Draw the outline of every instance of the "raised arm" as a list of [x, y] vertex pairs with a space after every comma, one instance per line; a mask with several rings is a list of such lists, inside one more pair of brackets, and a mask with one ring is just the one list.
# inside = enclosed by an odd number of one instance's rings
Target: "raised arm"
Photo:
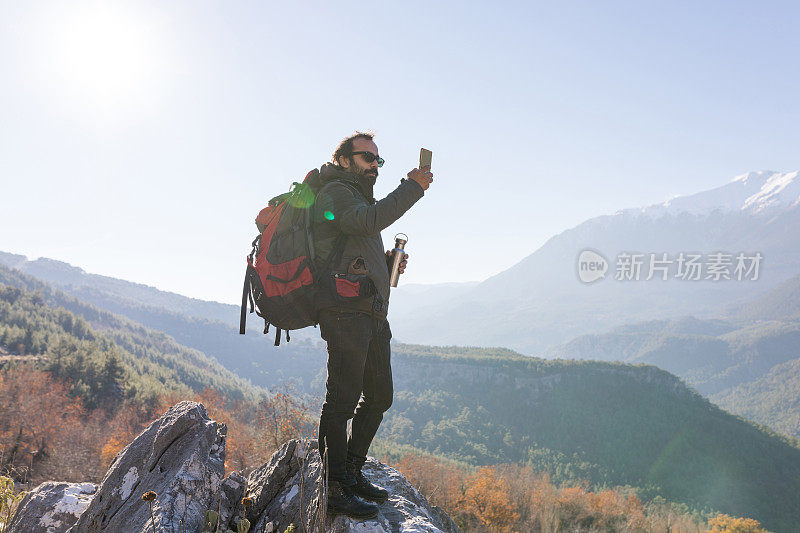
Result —
[[324, 219], [329, 220], [335, 224], [341, 232], [351, 235], [367, 236], [377, 234], [397, 220], [416, 202], [424, 195], [423, 187], [414, 180], [407, 179], [402, 181], [398, 187], [384, 198], [374, 204], [370, 205], [349, 186], [335, 182], [325, 187], [317, 200], [317, 211]]

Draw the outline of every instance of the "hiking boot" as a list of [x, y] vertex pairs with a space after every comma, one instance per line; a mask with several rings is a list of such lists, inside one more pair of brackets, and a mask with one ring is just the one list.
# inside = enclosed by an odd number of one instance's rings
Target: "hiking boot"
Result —
[[354, 493], [355, 484], [340, 481], [331, 479], [329, 480], [327, 497], [327, 509], [330, 514], [343, 514], [352, 518], [362, 519], [373, 518], [378, 515], [378, 506], [372, 503], [363, 501]]
[[355, 478], [356, 482], [353, 490], [356, 495], [362, 498], [376, 502], [380, 504], [384, 503], [388, 498], [389, 494], [386, 490], [382, 489], [368, 481], [363, 475], [359, 467], [348, 463], [347, 466], [347, 472]]

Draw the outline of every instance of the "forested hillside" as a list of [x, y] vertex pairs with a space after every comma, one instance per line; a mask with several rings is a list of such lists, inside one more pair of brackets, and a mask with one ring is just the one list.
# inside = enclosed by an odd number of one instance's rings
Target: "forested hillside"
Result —
[[[8, 475], [28, 488], [46, 479], [97, 482], [115, 455], [154, 417], [175, 401], [190, 398], [204, 402], [214, 417], [228, 425], [226, 468], [248, 472], [288, 438], [310, 435], [315, 427], [315, 409], [285, 388], [255, 399], [251, 390], [214, 379], [218, 366], [210, 364], [211, 374], [191, 379], [182, 359], [189, 354], [191, 362], [209, 365], [196, 352], [177, 345], [171, 339], [71, 299], [25, 277], [6, 272], [3, 280], [37, 287], [34, 292], [0, 283], [0, 431], [0, 475]], [[643, 502], [629, 491], [604, 490], [596, 493], [582, 488], [559, 487], [550, 483], [547, 474], [532, 473], [531, 467], [505, 465], [501, 469], [487, 468], [470, 475], [470, 466], [464, 464], [431, 484], [430, 469], [416, 466], [435, 464], [440, 472], [446, 460], [406, 453], [395, 461], [411, 479], [418, 480], [424, 493], [446, 507], [466, 532], [481, 531], [484, 526], [534, 528], [557, 523], [566, 528], [590, 523], [634, 527], [657, 527], [665, 523], [679, 523], [694, 533], [710, 516], [687, 515], [688, 510], [662, 501]], [[94, 318], [91, 324], [63, 307], [47, 305], [57, 300]], [[480, 350], [466, 350], [469, 357], [482, 359]], [[125, 341], [126, 349], [115, 342], [111, 336]], [[484, 508], [485, 501], [492, 501], [492, 512]], [[547, 498], [541, 501], [530, 496], [540, 493]], [[517, 496], [509, 497], [512, 485]]]
[[691, 317], [643, 322], [615, 328], [607, 333], [581, 336], [549, 352], [547, 356], [654, 364], [683, 378], [691, 386], [725, 409], [793, 437], [800, 437], [800, 388], [796, 369], [800, 363], [800, 277], [796, 277], [770, 292], [748, 302], [732, 307], [726, 319], [703, 320]]
[[[62, 481], [98, 481], [113, 458], [135, 435], [167, 406], [183, 398], [200, 398], [224, 420], [234, 419], [229, 413], [238, 406], [256, 406], [264, 412], [276, 412], [276, 396], [271, 396], [221, 367], [218, 362], [199, 352], [180, 345], [166, 335], [92, 307], [19, 273], [0, 270], [0, 441], [0, 473], [28, 486], [50, 479]], [[253, 407], [238, 411], [240, 424], [230, 430], [231, 461], [260, 460], [268, 449], [263, 444], [269, 433], [259, 441], [247, 432], [261, 411]], [[255, 450], [257, 441], [263, 445]]]
[[[325, 381], [325, 350], [310, 339], [318, 339], [318, 330], [311, 329], [293, 334], [290, 342], [277, 347], [273, 346], [272, 335], [262, 335], [263, 320], [251, 313], [248, 317], [249, 328], [246, 335], [238, 335], [239, 310], [233, 306], [191, 299], [130, 282], [85, 273], [81, 270], [61, 262], [49, 260], [25, 261], [25, 257], [0, 253], [0, 263], [21, 263], [31, 275], [27, 275], [0, 265], [0, 273], [16, 272], [10, 284], [24, 283], [32, 286], [44, 282], [54, 294], [89, 304], [93, 308], [98, 308], [127, 318], [146, 327], [165, 333], [184, 346], [196, 349], [215, 358], [224, 368], [251, 381], [256, 386], [271, 387], [292, 379], [302, 391], [320, 390]], [[57, 289], [49, 284], [51, 279], [59, 284]], [[42, 278], [30, 277], [39, 274]]]
[[[185, 391], [212, 388], [232, 399], [253, 398], [257, 390], [242, 378], [236, 376], [205, 354], [182, 346], [164, 333], [146, 328], [134, 322], [88, 305], [28, 276], [0, 266], [0, 344], [10, 353], [42, 357], [44, 368], [71, 382], [73, 388], [86, 389], [91, 405], [105, 401], [111, 395], [134, 397], [145, 402], [166, 391]], [[119, 390], [115, 383], [125, 383], [124, 390]]]
[[761, 321], [740, 325], [732, 321], [696, 319], [690, 316], [681, 319], [654, 321], [623, 326], [602, 334], [585, 335], [549, 352], [547, 356], [653, 364], [680, 376], [704, 395], [712, 395], [729, 388], [749, 382], [762, 376], [774, 366], [800, 357], [796, 348], [800, 342], [800, 320], [792, 319]]
[[[657, 495], [698, 508], [711, 508], [735, 515], [755, 517], [774, 530], [789, 531], [787, 524], [800, 521], [800, 505], [790, 496], [800, 491], [800, 452], [794, 442], [779, 437], [719, 410], [670, 374], [654, 367], [600, 362], [554, 361], [526, 357], [504, 349], [432, 347], [395, 344], [392, 351], [396, 398], [378, 434], [384, 440], [459, 459], [475, 465], [515, 462], [529, 465], [560, 483], [576, 483], [587, 478], [594, 487], [632, 485], [645, 500]], [[77, 300], [38, 281], [5, 268], [0, 271], [0, 282], [17, 286], [9, 289], [9, 316], [35, 315], [70, 311], [74, 323], [86, 319], [92, 338], [105, 338], [118, 353], [124, 376], [117, 380], [128, 394], [166, 388], [171, 382], [195, 391], [207, 387], [221, 391], [224, 397], [247, 397], [249, 387], [224, 370], [208, 355], [180, 346], [171, 338]], [[229, 414], [231, 421], [246, 413], [240, 434], [231, 437], [237, 464], [247, 465], [254, 452], [253, 444], [264, 440], [255, 434], [258, 419], [278, 428], [274, 412], [291, 413], [297, 410], [290, 396], [283, 395], [280, 405], [250, 402], [251, 407]], [[265, 360], [271, 375], [297, 377], [304, 390], [319, 398], [324, 383], [315, 376], [324, 375], [324, 354], [318, 349]], [[46, 324], [8, 322], [6, 344], [24, 344], [20, 352], [42, 352], [49, 366], [51, 343]], [[305, 404], [295, 426], [313, 430], [312, 412], [319, 406]], [[176, 314], [180, 327], [192, 327], [192, 320]], [[267, 339], [254, 335], [261, 347], [271, 346]], [[208, 330], [209, 323], [199, 322], [196, 330]], [[68, 310], [57, 311], [49, 305], [61, 305]], [[110, 350], [98, 350], [108, 361]], [[16, 315], [10, 309], [21, 305]]]
[[511, 461], [529, 462], [559, 480], [591, 479], [595, 483], [644, 487], [673, 500], [758, 519], [774, 530], [792, 531], [790, 525], [800, 522], [800, 505], [794, 496], [800, 489], [800, 451], [795, 440], [782, 437], [722, 411], [668, 373], [653, 367], [585, 361], [551, 361], [521, 357], [497, 357], [459, 356], [455, 350], [399, 346], [393, 351], [396, 397], [379, 434], [389, 439], [478, 464]]

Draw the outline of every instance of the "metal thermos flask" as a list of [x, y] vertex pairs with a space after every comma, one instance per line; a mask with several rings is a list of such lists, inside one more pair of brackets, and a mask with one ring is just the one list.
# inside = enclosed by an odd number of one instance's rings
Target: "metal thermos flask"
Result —
[[[399, 268], [405, 254], [404, 247], [408, 240], [407, 235], [400, 233], [395, 236], [395, 247], [392, 252], [392, 266], [390, 280], [391, 287], [397, 287], [399, 276], [400, 275]], [[401, 234], [405, 239], [401, 238]]]

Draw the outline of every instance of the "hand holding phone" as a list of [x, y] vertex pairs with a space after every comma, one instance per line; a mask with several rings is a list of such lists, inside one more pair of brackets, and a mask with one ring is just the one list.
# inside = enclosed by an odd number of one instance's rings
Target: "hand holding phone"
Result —
[[433, 175], [430, 170], [432, 157], [432, 151], [422, 148], [420, 149], [420, 161], [419, 168], [415, 169], [408, 173], [407, 177], [417, 182], [422, 187], [423, 191], [428, 189], [433, 180]]
[[432, 159], [432, 152], [424, 148], [421, 148], [420, 153], [420, 161], [419, 168], [421, 169], [426, 166], [430, 167]]

